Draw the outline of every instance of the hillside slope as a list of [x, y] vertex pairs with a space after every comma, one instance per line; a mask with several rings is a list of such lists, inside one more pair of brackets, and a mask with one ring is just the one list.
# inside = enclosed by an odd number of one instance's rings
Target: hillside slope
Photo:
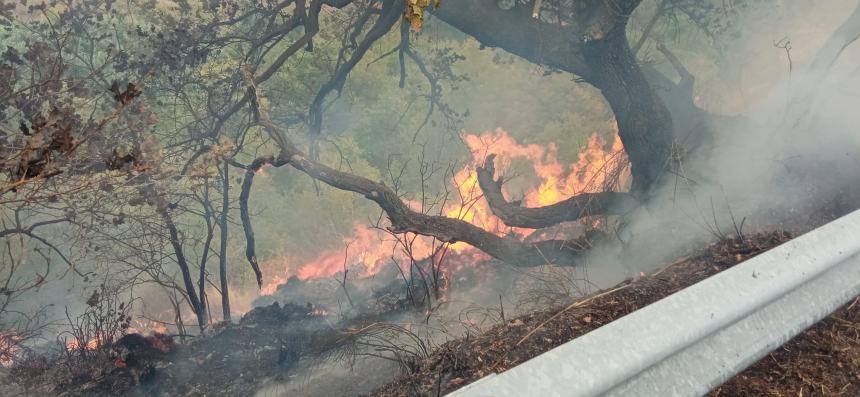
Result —
[[[442, 346], [430, 357], [420, 362], [415, 371], [377, 390], [373, 395], [379, 397], [408, 396], [435, 396], [444, 395], [492, 373], [501, 372], [704, 279], [789, 240], [789, 233], [768, 233], [721, 241], [694, 255], [680, 259], [656, 272], [563, 307], [537, 312], [507, 321], [478, 336], [451, 341]], [[711, 393], [712, 396], [807, 396], [860, 395], [860, 304], [855, 300], [778, 349], [770, 355]]]

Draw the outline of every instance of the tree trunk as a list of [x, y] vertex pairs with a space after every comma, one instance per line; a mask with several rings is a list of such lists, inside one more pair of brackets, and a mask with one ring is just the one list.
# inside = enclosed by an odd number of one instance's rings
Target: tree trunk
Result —
[[186, 258], [184, 252], [177, 228], [167, 207], [167, 204], [163, 198], [158, 198], [157, 211], [164, 221], [169, 233], [170, 241], [175, 253], [178, 267], [179, 266], [189, 303], [198, 320], [198, 325], [201, 331], [205, 328], [207, 321], [205, 310], [201, 310], [201, 304], [195, 289], [188, 263]]
[[223, 318], [224, 321], [231, 321], [229, 294], [227, 278], [227, 250], [228, 228], [229, 198], [229, 166], [225, 160], [223, 167], [222, 207], [219, 221], [220, 231], [219, 268]]
[[535, 63], [547, 65], [576, 74], [601, 91], [617, 119], [620, 137], [631, 162], [634, 193], [644, 193], [653, 187], [668, 164], [673, 144], [673, 128], [672, 117], [661, 99], [646, 79], [627, 41], [626, 28], [629, 15], [639, 4], [640, 0], [623, 0], [612, 2], [594, 2], [585, 7], [586, 12], [574, 16], [574, 20], [565, 25], [549, 23], [532, 17], [530, 7], [520, 4], [509, 10], [502, 10], [491, 0], [462, 0], [445, 4], [433, 12], [435, 16], [488, 46], [498, 47]]
[[673, 129], [672, 118], [668, 110], [646, 79], [628, 43], [625, 32], [626, 21], [610, 30], [603, 39], [588, 42], [584, 47], [584, 58], [592, 73], [592, 84], [600, 90], [614, 112], [618, 124], [619, 134], [631, 164], [633, 180], [632, 192], [643, 193], [655, 186], [665, 169], [669, 164], [673, 141]]

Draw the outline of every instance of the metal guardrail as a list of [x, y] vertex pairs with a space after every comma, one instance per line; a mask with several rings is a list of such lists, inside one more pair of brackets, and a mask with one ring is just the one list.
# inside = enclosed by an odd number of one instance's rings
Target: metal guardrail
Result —
[[852, 213], [571, 341], [500, 374], [493, 374], [448, 395], [452, 397], [560, 396], [700, 396], [718, 386], [860, 294], [860, 210]]

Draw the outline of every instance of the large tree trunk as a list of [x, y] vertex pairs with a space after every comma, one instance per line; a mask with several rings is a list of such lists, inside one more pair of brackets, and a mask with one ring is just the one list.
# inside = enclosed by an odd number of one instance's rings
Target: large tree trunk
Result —
[[457, 0], [444, 2], [432, 12], [434, 16], [480, 42], [483, 46], [499, 48], [537, 64], [545, 65], [578, 75], [586, 80], [590, 78], [589, 70], [580, 53], [580, 48], [583, 32], [575, 26], [565, 26], [547, 23], [532, 17], [532, 9], [529, 5], [519, 4], [509, 10], [499, 9], [496, 0]]
[[642, 0], [596, 1], [584, 2], [574, 20], [566, 24], [552, 24], [532, 17], [532, 10], [528, 5], [518, 4], [510, 10], [499, 9], [494, 0], [463, 0], [444, 3], [433, 15], [480, 41], [483, 45], [497, 47], [536, 63], [548, 65], [578, 75], [601, 91], [615, 115], [618, 123], [619, 134], [632, 165], [633, 189], [635, 193], [646, 192], [652, 188], [669, 162], [673, 143], [673, 124], [671, 115], [641, 70], [626, 38], [627, 19]]
[[[536, 63], [545, 64], [579, 75], [602, 92], [617, 118], [620, 136], [632, 165], [634, 193], [651, 191], [668, 163], [673, 144], [673, 125], [668, 110], [646, 80], [628, 44], [625, 34], [627, 18], [642, 0], [583, 0], [577, 3], [577, 12], [568, 24], [552, 24], [533, 18], [531, 8], [518, 3], [512, 10], [499, 10], [494, 0], [461, 0], [445, 3], [435, 12], [438, 17], [486, 45], [499, 47]], [[252, 70], [246, 68], [244, 77], [256, 118], [282, 150], [278, 157], [259, 158], [248, 170], [240, 197], [240, 205], [247, 242], [246, 255], [261, 282], [254, 252], [254, 238], [247, 211], [247, 201], [255, 169], [265, 163], [281, 166], [289, 165], [315, 179], [336, 188], [361, 194], [381, 206], [391, 222], [391, 231], [397, 233], [415, 233], [434, 237], [444, 242], [465, 242], [513, 266], [537, 266], [546, 264], [577, 265], [581, 259], [577, 248], [566, 241], [521, 242], [497, 236], [462, 220], [428, 215], [414, 211], [384, 184], [328, 167], [300, 151], [257, 103], [257, 81]], [[634, 202], [623, 194], [587, 195], [570, 199], [556, 205], [524, 211], [515, 210], [504, 200], [491, 168], [484, 167], [482, 184], [494, 199], [491, 206], [495, 212], [512, 223], [543, 227], [585, 216], [613, 212], [616, 204]], [[535, 219], [548, 214], [552, 219]]]
[[584, 47], [584, 58], [592, 73], [591, 83], [601, 91], [615, 114], [619, 130], [619, 134], [631, 164], [633, 180], [632, 192], [637, 193], [645, 192], [657, 183], [662, 173], [669, 164], [673, 141], [673, 129], [672, 118], [668, 110], [646, 79], [627, 41], [625, 30], [626, 22], [620, 23], [607, 33], [603, 39], [588, 42]]

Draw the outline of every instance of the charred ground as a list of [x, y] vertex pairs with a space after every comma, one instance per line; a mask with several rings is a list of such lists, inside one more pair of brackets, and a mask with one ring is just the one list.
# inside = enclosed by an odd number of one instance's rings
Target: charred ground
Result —
[[[608, 291], [559, 307], [516, 318], [494, 327], [483, 335], [452, 341], [444, 345], [429, 358], [419, 363], [416, 373], [406, 375], [374, 392], [372, 396], [435, 396], [444, 395], [492, 373], [502, 372], [555, 347], [595, 329], [789, 240], [791, 235], [785, 232], [772, 232], [720, 241], [695, 254], [681, 258], [657, 272], [626, 283]], [[860, 306], [855, 300], [711, 393], [710, 396], [774, 396], [797, 395], [814, 396], [857, 395], [860, 391]]]
[[[353, 361], [345, 360], [358, 335], [370, 328], [383, 326], [385, 313], [334, 324], [312, 305], [274, 304], [250, 311], [238, 323], [219, 327], [209, 336], [200, 337], [187, 343], [179, 343], [164, 335], [141, 336], [136, 334], [127, 335], [110, 347], [104, 346], [100, 361], [88, 360], [85, 371], [72, 371], [64, 358], [33, 357], [17, 366], [12, 373], [30, 395], [44, 394], [98, 396], [117, 395], [240, 396], [259, 389], [261, 385], [288, 379], [303, 365], [321, 365], [335, 361], [344, 366]], [[770, 249], [791, 239], [790, 232], [770, 232], [725, 239], [680, 258], [657, 271], [565, 305], [508, 319], [481, 334], [450, 340], [425, 357], [412, 357], [408, 364], [400, 366], [401, 376], [370, 394], [374, 396], [437, 396], [444, 395], [491, 373], [503, 371]], [[856, 299], [711, 393], [710, 396], [853, 395], [860, 393], [860, 306]], [[381, 379], [396, 375], [396, 366], [390, 366], [388, 375], [365, 381], [351, 390], [368, 390]], [[332, 383], [329, 393], [347, 392]]]

